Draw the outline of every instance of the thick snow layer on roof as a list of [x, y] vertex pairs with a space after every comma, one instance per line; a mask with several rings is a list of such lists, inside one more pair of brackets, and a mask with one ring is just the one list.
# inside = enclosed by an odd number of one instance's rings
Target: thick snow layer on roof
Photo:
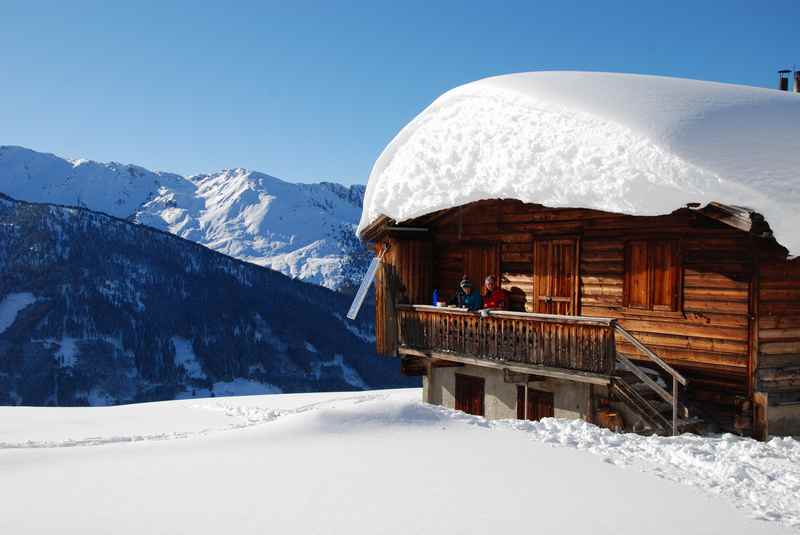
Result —
[[800, 95], [768, 89], [666, 77], [590, 72], [542, 72], [505, 75], [473, 82], [445, 93], [413, 120], [389, 144], [374, 165], [367, 188], [359, 232], [382, 214], [399, 221], [482, 199], [512, 198], [553, 207], [581, 207], [639, 215], [666, 214], [691, 202], [717, 202], [747, 206], [764, 214], [778, 240], [795, 254], [800, 253], [800, 217], [797, 210], [800, 199]]

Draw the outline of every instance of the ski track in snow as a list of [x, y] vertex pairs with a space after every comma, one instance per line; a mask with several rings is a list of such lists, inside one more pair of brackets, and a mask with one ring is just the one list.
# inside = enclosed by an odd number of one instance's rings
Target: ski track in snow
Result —
[[[221, 401], [188, 406], [195, 409], [221, 412], [237, 421], [224, 428], [212, 428], [195, 431], [124, 436], [92, 437], [49, 441], [0, 442], [0, 449], [58, 448], [184, 439], [243, 429], [270, 423], [282, 418], [318, 411], [330, 411], [325, 418], [343, 408], [339, 424], [356, 425], [366, 422], [407, 425], [434, 425], [446, 429], [448, 424], [468, 425], [483, 429], [524, 433], [528, 439], [555, 447], [565, 447], [588, 452], [601, 457], [605, 462], [627, 469], [634, 469], [723, 497], [752, 517], [800, 529], [800, 441], [792, 438], [775, 438], [765, 443], [728, 434], [716, 436], [701, 436], [686, 434], [676, 437], [646, 436], [616, 433], [579, 420], [547, 418], [540, 421], [498, 420], [493, 421], [437, 406], [422, 403], [392, 402], [389, 393], [374, 393], [318, 401], [290, 409], [280, 409]], [[376, 410], [359, 411], [355, 417], [346, 409], [360, 404], [380, 401], [394, 403], [391, 407], [377, 405]]]
[[132, 435], [128, 436], [89, 437], [78, 439], [69, 438], [57, 441], [40, 441], [0, 442], [0, 450], [7, 449], [39, 449], [90, 446], [98, 446], [112, 444], [185, 439], [200, 436], [204, 436], [214, 433], [237, 430], [272, 422], [284, 416], [300, 414], [327, 406], [333, 408], [338, 403], [350, 401], [354, 403], [359, 403], [387, 398], [389, 394], [372, 394], [319, 401], [292, 409], [278, 409], [253, 406], [237, 405], [221, 402], [210, 404], [194, 404], [190, 408], [219, 412], [240, 421], [223, 428], [211, 428], [194, 431]]

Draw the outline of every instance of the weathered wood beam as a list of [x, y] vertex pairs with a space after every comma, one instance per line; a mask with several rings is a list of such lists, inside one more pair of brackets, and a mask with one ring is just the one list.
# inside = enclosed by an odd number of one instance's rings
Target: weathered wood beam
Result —
[[772, 237], [772, 232], [763, 215], [750, 208], [732, 205], [728, 205], [716, 202], [710, 202], [708, 205], [696, 211], [707, 217], [748, 233], [762, 237]]
[[516, 372], [512, 371], [507, 368], [503, 368], [504, 382], [507, 383], [515, 383], [513, 384], [528, 383], [528, 374]]
[[388, 226], [385, 230], [391, 233], [396, 232], [428, 232], [429, 230], [428, 228], [418, 227], [393, 226], [392, 226]]
[[[581, 325], [602, 326], [606, 327], [612, 325], [616, 320], [611, 318], [576, 316], [535, 313], [510, 311], [488, 310], [486, 313], [488, 317], [499, 318], [507, 318], [529, 320], [533, 322], [559, 323], [567, 325]], [[466, 309], [459, 308], [439, 307], [431, 305], [417, 305], [401, 304], [396, 306], [398, 310], [411, 310], [423, 312], [431, 312], [443, 314], [476, 316], [477, 312], [471, 312]]]
[[431, 365], [435, 368], [459, 367], [463, 367], [464, 365], [463, 363], [444, 360], [436, 359], [431, 359]]
[[426, 360], [422, 358], [412, 357], [402, 357], [400, 369], [402, 375], [410, 377], [420, 377], [426, 375], [427, 371], [426, 364]]
[[529, 374], [591, 384], [606, 385], [611, 384], [611, 376], [586, 372], [548, 367], [497, 360], [488, 360], [472, 357], [434, 351], [423, 351], [402, 347], [398, 351], [401, 355], [405, 355], [452, 361], [460, 363], [501, 370], [507, 369], [513, 372]]
[[392, 224], [393, 220], [386, 216], [380, 216], [364, 228], [358, 237], [363, 241], [374, 241], [384, 232], [386, 227]]

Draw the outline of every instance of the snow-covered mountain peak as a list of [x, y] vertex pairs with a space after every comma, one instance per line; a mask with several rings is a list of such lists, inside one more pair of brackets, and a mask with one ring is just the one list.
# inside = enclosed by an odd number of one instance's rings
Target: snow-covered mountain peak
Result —
[[287, 275], [336, 289], [346, 282], [343, 267], [357, 244], [342, 238], [359, 220], [365, 186], [346, 186], [330, 182], [311, 184], [291, 183], [267, 174], [243, 168], [234, 168], [186, 177], [169, 173], [153, 172], [139, 166], [114, 162], [103, 163], [90, 160], [71, 160], [21, 147], [0, 147], [0, 191], [21, 200], [82, 206], [168, 231], [232, 256], [281, 271]]
[[31, 201], [83, 206], [108, 213], [118, 217], [128, 217], [157, 192], [160, 187], [181, 188], [186, 179], [177, 174], [153, 172], [139, 166], [123, 164], [116, 162], [102, 163], [84, 159], [70, 160], [46, 153], [41, 153], [19, 146], [0, 146], [0, 191], [16, 198]]
[[[137, 220], [202, 243], [227, 254], [281, 271], [288, 275], [335, 288], [342, 283], [341, 266], [347, 253], [337, 239], [342, 230], [352, 228], [359, 216], [363, 188], [351, 193], [352, 189], [336, 184], [293, 184], [263, 173], [237, 168], [204, 175], [193, 176], [191, 180], [195, 186], [193, 202], [170, 191], [145, 205], [137, 214]], [[171, 209], [167, 207], [168, 202], [176, 204]]]

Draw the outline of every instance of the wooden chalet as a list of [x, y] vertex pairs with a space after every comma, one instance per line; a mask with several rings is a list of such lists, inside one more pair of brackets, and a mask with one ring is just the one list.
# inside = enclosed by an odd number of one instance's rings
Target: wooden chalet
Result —
[[[800, 434], [800, 262], [787, 257], [787, 250], [775, 241], [763, 216], [746, 208], [712, 203], [704, 207], [688, 206], [662, 216], [632, 216], [586, 209], [553, 208], [498, 198], [457, 206], [403, 222], [380, 216], [360, 232], [361, 238], [374, 243], [383, 264], [376, 277], [377, 349], [381, 355], [398, 357], [404, 374], [422, 376], [425, 401], [492, 418], [536, 419], [548, 416], [579, 418], [615, 429], [671, 434], [687, 431], [729, 431], [756, 436]], [[483, 313], [432, 305], [434, 289], [446, 299], [453, 295], [464, 273], [476, 284], [495, 273], [511, 297], [510, 310]]]

